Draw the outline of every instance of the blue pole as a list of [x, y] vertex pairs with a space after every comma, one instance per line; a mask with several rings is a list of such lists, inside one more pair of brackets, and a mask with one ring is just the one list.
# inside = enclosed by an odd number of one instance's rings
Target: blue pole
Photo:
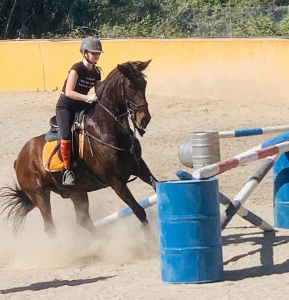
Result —
[[289, 132], [284, 132], [286, 133], [283, 133], [262, 143], [261, 146], [261, 148], [264, 148], [275, 145], [276, 144], [287, 141], [289, 140]]

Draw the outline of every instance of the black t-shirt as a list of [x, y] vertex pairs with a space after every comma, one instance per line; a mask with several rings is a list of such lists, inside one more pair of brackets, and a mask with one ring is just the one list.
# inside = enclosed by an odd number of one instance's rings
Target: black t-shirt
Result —
[[[84, 65], [82, 61], [73, 65], [70, 70], [75, 70], [78, 76], [74, 91], [86, 95], [88, 94], [89, 90], [95, 86], [95, 82], [101, 80], [101, 75], [99, 70], [96, 66], [93, 70], [90, 70]], [[66, 86], [68, 75], [64, 83], [64, 85], [62, 89], [62, 94], [61, 94], [57, 104], [57, 107], [61, 107], [72, 108], [72, 107], [76, 110], [81, 110], [85, 107], [87, 103], [86, 102], [72, 99], [66, 96], [65, 93]]]

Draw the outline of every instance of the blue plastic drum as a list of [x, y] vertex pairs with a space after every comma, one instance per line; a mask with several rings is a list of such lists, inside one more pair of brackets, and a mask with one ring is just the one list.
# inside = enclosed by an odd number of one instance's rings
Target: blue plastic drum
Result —
[[282, 154], [273, 167], [273, 175], [274, 197], [274, 227], [280, 228], [289, 229], [289, 152]]
[[163, 282], [175, 284], [180, 283], [191, 283], [212, 282], [222, 280], [223, 268], [221, 231], [218, 180], [215, 178], [204, 180], [192, 180], [157, 182], [158, 209], [159, 219], [160, 245], [161, 267], [161, 276]]

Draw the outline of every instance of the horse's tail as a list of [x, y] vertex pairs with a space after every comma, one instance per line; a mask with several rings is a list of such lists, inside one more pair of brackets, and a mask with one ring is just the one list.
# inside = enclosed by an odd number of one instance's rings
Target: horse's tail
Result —
[[1, 216], [5, 211], [9, 212], [5, 218], [6, 224], [10, 221], [13, 223], [12, 228], [13, 226], [13, 231], [16, 236], [19, 230], [24, 224], [27, 215], [35, 206], [31, 201], [24, 191], [23, 192], [19, 186], [15, 182], [13, 187], [7, 186], [0, 188], [0, 203], [1, 207], [0, 214]]

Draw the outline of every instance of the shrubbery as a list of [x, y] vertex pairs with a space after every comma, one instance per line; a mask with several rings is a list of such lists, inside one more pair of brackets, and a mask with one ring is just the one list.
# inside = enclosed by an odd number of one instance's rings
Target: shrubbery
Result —
[[33, 38], [79, 38], [89, 35], [93, 35], [102, 38], [149, 37], [174, 38], [203, 37], [247, 37], [270, 36], [289, 36], [289, 1], [274, 0], [184, 0], [48, 0], [0, 0], [0, 39]]

